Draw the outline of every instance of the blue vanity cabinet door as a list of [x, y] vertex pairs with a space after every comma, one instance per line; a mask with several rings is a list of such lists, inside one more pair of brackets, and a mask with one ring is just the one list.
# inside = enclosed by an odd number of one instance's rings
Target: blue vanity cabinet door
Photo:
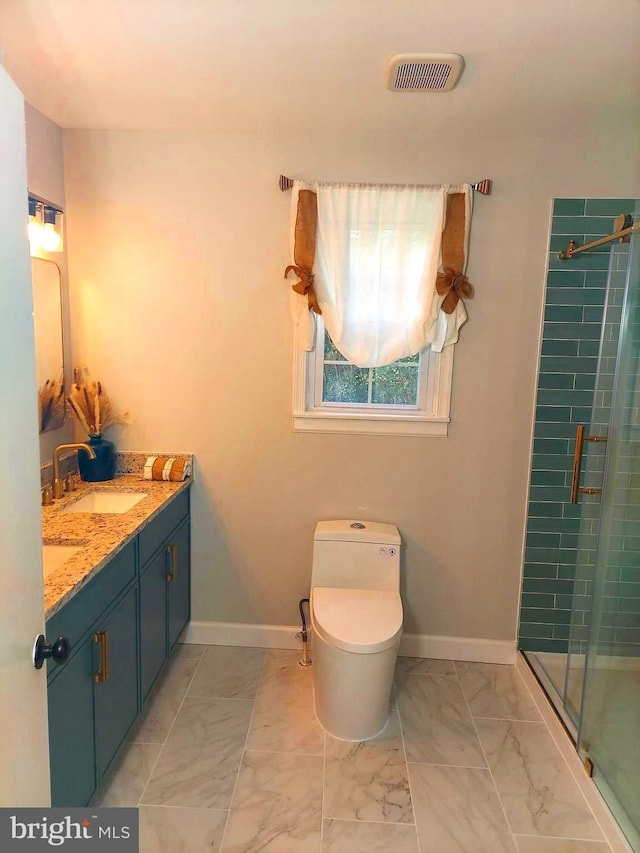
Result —
[[[191, 585], [190, 558], [190, 522], [188, 521], [175, 531], [171, 536], [168, 547], [174, 547], [173, 557], [169, 552], [169, 576], [173, 575], [173, 579], [167, 583], [168, 593], [168, 637], [169, 649], [172, 649], [190, 618]], [[173, 573], [171, 569], [172, 558], [174, 568]]]
[[96, 770], [94, 740], [94, 706], [93, 682], [94, 668], [93, 644], [90, 638], [75, 650], [73, 655], [48, 686], [48, 701], [51, 789], [52, 807], [81, 807], [88, 804], [96, 788]]
[[144, 702], [160, 671], [167, 657], [167, 575], [168, 557], [166, 549], [162, 549], [142, 570], [140, 581], [140, 641], [141, 697]]
[[[106, 681], [94, 684], [96, 761], [99, 781], [127, 735], [138, 714], [138, 637], [137, 624], [138, 602], [138, 586], [134, 585], [109, 613], [96, 624], [96, 632], [105, 632], [108, 668]], [[103, 639], [94, 643], [94, 666], [96, 674], [101, 667]]]

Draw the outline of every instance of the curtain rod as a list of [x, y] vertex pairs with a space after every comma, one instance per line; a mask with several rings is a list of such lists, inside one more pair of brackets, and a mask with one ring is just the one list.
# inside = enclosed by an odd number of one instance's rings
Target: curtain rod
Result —
[[[491, 194], [492, 188], [492, 179], [485, 179], [470, 185], [474, 190], [484, 195], [488, 195]], [[292, 189], [294, 184], [294, 180], [280, 174], [279, 181], [279, 187], [282, 192]]]

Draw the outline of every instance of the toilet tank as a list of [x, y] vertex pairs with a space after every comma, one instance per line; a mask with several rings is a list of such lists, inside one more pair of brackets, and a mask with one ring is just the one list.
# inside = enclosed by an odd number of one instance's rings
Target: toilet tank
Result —
[[311, 586], [377, 590], [399, 590], [400, 533], [394, 525], [376, 522], [362, 522], [355, 520], [318, 521], [315, 530]]

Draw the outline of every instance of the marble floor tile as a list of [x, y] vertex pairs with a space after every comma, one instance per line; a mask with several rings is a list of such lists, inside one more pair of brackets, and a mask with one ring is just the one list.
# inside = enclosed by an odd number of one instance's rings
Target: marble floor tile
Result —
[[158, 744], [126, 744], [116, 760], [103, 784], [93, 800], [93, 805], [99, 807], [137, 807], [141, 795], [147, 783], [162, 747]]
[[515, 836], [518, 853], [611, 853], [610, 848], [606, 842], [589, 841], [544, 837], [522, 836]]
[[541, 717], [530, 695], [515, 666], [466, 662], [456, 662], [455, 666], [463, 692], [468, 703], [472, 716], [481, 717], [539, 721]]
[[327, 735], [326, 748], [323, 814], [325, 817], [398, 823], [413, 823], [413, 818], [407, 768], [397, 712], [392, 712], [384, 732], [376, 738], [363, 742], [355, 743], [339, 740]]
[[174, 648], [172, 655], [173, 658], [183, 657], [190, 658], [200, 658], [209, 647], [210, 646], [199, 644], [192, 644], [182, 643], [178, 642]]
[[361, 821], [339, 820], [323, 820], [322, 853], [419, 853], [417, 837], [415, 826], [407, 825], [371, 823]]
[[143, 717], [130, 736], [129, 740], [139, 743], [164, 743], [175, 719], [188, 687], [200, 662], [198, 658], [178, 656], [169, 662], [164, 673], [149, 697]]
[[448, 677], [426, 675], [407, 677], [398, 691], [398, 704], [407, 757], [409, 762], [476, 767], [485, 767], [486, 765], [470, 714], [460, 686], [456, 680]]
[[516, 848], [488, 770], [470, 768], [423, 765], [415, 764], [409, 768], [418, 836], [422, 850], [440, 853], [515, 853]]
[[313, 667], [302, 667], [299, 663], [300, 656], [298, 652], [291, 650], [267, 649], [265, 653], [265, 657], [259, 694], [265, 689], [278, 688], [284, 692], [295, 691], [306, 701], [313, 702]]
[[261, 682], [257, 697], [247, 745], [249, 749], [312, 754], [324, 754], [324, 731], [316, 719], [313, 703], [313, 675], [310, 667], [304, 668], [298, 664], [299, 653], [279, 650], [268, 650]]
[[322, 787], [323, 759], [319, 756], [256, 752], [247, 750], [244, 755], [222, 845], [223, 853], [318, 853], [320, 846], [322, 814]]
[[415, 657], [398, 656], [396, 666], [396, 676], [401, 675], [429, 675], [456, 676], [453, 660], [427, 659]]
[[140, 853], [205, 853], [218, 853], [228, 814], [226, 810], [155, 806], [141, 806], [139, 810], [140, 840]]
[[245, 699], [255, 699], [262, 672], [265, 654], [264, 649], [224, 646], [209, 646], [201, 658], [199, 666], [188, 690], [188, 696], [194, 696]]
[[602, 835], [597, 824], [567, 766], [555, 745], [544, 723], [507, 721], [491, 719], [477, 719], [476, 723], [481, 741], [512, 831], [517, 834], [601, 840]]
[[191, 698], [186, 697], [141, 800], [143, 804], [185, 806], [209, 808], [228, 808], [235, 783], [253, 706], [249, 700]]

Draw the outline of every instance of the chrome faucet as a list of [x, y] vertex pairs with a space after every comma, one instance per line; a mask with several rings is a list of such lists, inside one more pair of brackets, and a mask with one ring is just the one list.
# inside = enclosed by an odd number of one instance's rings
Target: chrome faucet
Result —
[[62, 498], [64, 493], [63, 486], [63, 482], [60, 478], [59, 461], [59, 452], [66, 450], [73, 450], [84, 449], [88, 454], [90, 459], [95, 459], [96, 455], [94, 450], [89, 444], [81, 443], [69, 443], [58, 445], [53, 452], [53, 498], [58, 499]]

